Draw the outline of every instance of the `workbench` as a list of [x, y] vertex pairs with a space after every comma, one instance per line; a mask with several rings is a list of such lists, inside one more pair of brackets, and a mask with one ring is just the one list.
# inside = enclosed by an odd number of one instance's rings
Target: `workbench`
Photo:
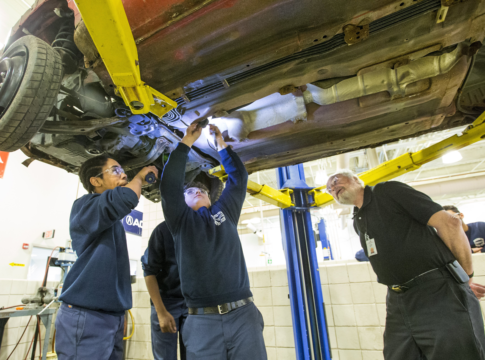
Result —
[[19, 310], [13, 309], [0, 310], [0, 348], [2, 340], [5, 326], [9, 319], [14, 317], [31, 316], [37, 316], [41, 311], [45, 309], [40, 316], [40, 318], [46, 329], [45, 333], [44, 342], [42, 349], [42, 360], [46, 360], [46, 356], [49, 348], [49, 341], [51, 328], [53, 317], [57, 309], [55, 308], [50, 308], [46, 309], [43, 307], [39, 307], [35, 308]]

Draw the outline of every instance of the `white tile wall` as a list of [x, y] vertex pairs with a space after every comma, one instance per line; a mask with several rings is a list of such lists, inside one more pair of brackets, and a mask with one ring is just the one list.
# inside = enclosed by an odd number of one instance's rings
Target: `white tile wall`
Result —
[[[333, 360], [382, 360], [383, 336], [386, 314], [385, 303], [387, 288], [376, 282], [376, 277], [368, 263], [333, 264], [329, 262], [322, 263], [319, 270]], [[268, 270], [250, 272], [249, 277], [255, 301], [265, 321], [264, 337], [269, 360], [292, 360], [296, 359], [290, 302], [286, 269], [273, 268]], [[134, 306], [132, 310], [136, 323], [135, 336], [127, 342], [129, 360], [153, 359], [151, 348], [150, 325], [150, 309], [149, 298], [144, 279], [139, 276], [137, 283], [132, 286]], [[40, 284], [36, 282], [0, 279], [0, 306], [12, 305], [25, 295], [34, 293]], [[4, 335], [0, 351], [0, 360], [6, 359], [27, 324], [28, 318], [9, 319]], [[11, 359], [20, 360], [24, 358], [35, 330], [35, 320], [32, 320], [19, 346]], [[476, 277], [475, 281], [485, 285], [485, 255], [473, 255]], [[156, 206], [153, 211], [156, 221], [160, 219]], [[142, 237], [149, 239], [146, 231]]]
[[345, 284], [349, 283], [349, 277], [348, 273], [347, 266], [346, 264], [338, 264], [336, 265], [329, 265], [327, 268], [328, 282], [331, 284]]
[[339, 354], [340, 360], [362, 360], [362, 352], [359, 350], [339, 350]]
[[382, 351], [362, 351], [362, 360], [384, 360], [384, 357]]
[[360, 345], [357, 327], [336, 327], [336, 332], [337, 344], [339, 349], [360, 349]]
[[287, 287], [271, 287], [273, 303], [274, 306], [288, 306], [290, 305], [289, 292], [289, 288]]
[[331, 308], [333, 309], [333, 314], [334, 322], [335, 326], [356, 326], [356, 320], [354, 310], [354, 305], [335, 305]]
[[[380, 324], [379, 317], [378, 317], [376, 304], [364, 304], [366, 305], [359, 304], [354, 305], [354, 309], [356, 321], [356, 326], [379, 326]], [[384, 310], [385, 312], [385, 307]]]
[[[366, 304], [375, 303], [375, 297], [373, 288], [373, 284], [369, 282], [365, 283], [354, 283], [350, 284], [352, 299], [353, 303], [360, 304]], [[381, 285], [386, 292], [387, 290], [385, 287]]]
[[[274, 316], [274, 325], [277, 326], [287, 326], [291, 327], [292, 325], [292, 319], [291, 310], [290, 306], [278, 306], [273, 308]], [[266, 318], [265, 321], [266, 323]]]
[[367, 263], [356, 263], [354, 264], [348, 264], [347, 267], [350, 282], [352, 283], [365, 282], [370, 282], [371, 278], [369, 270], [370, 265]]
[[262, 287], [270, 287], [271, 285], [270, 271], [261, 271], [257, 272], [253, 272], [253, 284], [252, 286], [257, 288]]
[[334, 305], [352, 304], [352, 298], [350, 284], [337, 284], [335, 285], [329, 285], [330, 292], [330, 296], [331, 300]]

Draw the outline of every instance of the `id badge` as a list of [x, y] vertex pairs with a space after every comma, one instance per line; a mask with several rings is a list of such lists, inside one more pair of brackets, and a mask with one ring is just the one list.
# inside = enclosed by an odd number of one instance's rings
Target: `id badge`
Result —
[[367, 249], [367, 253], [369, 257], [372, 256], [377, 255], [377, 250], [375, 242], [375, 239], [371, 239], [366, 233], [365, 237]]

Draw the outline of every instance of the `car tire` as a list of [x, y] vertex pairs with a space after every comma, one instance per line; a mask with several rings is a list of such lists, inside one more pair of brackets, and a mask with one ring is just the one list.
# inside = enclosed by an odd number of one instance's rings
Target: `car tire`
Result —
[[[16, 85], [16, 89], [11, 89], [8, 99], [1, 91], [9, 89], [0, 88], [0, 93], [4, 99], [4, 104], [0, 108], [0, 151], [12, 152], [17, 150], [29, 142], [45, 122], [55, 104], [62, 80], [63, 69], [60, 55], [45, 42], [35, 36], [29, 35], [19, 39], [12, 44], [2, 56], [0, 66], [5, 65], [4, 61], [22, 56], [26, 57], [22, 70], [23, 74], [19, 75]], [[2, 76], [3, 85], [10, 85]], [[8, 73], [4, 71], [4, 75]]]

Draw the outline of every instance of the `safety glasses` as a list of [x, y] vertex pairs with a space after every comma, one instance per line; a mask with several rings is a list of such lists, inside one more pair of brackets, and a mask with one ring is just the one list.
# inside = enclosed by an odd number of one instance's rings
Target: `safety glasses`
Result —
[[326, 190], [325, 191], [329, 194], [331, 194], [333, 192], [333, 188], [336, 186], [339, 180], [339, 178], [338, 176], [334, 176], [331, 181], [330, 183], [330, 187], [327, 186]]
[[208, 192], [206, 190], [198, 188], [189, 188], [183, 193], [186, 195], [193, 195], [199, 192], [202, 194], [208, 195]]
[[103, 175], [105, 172], [112, 175], [118, 176], [125, 173], [124, 169], [119, 166], [113, 166], [95, 176], [95, 177], [99, 177]]

